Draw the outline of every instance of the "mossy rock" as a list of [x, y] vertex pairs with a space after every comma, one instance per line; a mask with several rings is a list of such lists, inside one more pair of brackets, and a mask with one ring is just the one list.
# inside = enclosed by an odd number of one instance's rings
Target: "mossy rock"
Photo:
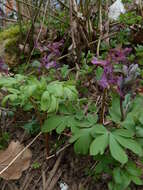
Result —
[[[2, 57], [5, 61], [5, 62], [9, 67], [13, 67], [17, 65], [19, 62], [19, 47], [18, 47], [20, 40], [20, 27], [18, 25], [15, 25], [11, 26], [7, 29], [4, 30], [0, 32], [0, 57]], [[23, 33], [26, 33], [26, 26], [24, 26], [23, 29]]]

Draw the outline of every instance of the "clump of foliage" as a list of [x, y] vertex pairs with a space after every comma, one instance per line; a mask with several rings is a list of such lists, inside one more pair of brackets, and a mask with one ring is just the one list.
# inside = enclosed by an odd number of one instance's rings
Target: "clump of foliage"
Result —
[[[15, 75], [14, 77], [1, 77], [0, 84], [1, 89], [5, 90], [8, 94], [2, 101], [2, 105], [8, 104], [15, 107], [20, 106], [26, 111], [32, 110], [38, 111], [41, 117], [37, 116], [38, 121], [41, 125], [41, 129], [43, 133], [49, 133], [56, 129], [57, 134], [61, 134], [65, 131], [70, 131], [72, 135], [69, 142], [74, 144], [74, 149], [77, 154], [89, 155], [94, 157], [102, 155], [103, 160], [102, 164], [102, 158], [99, 162], [101, 167], [105, 166], [104, 159], [108, 156], [112, 162], [107, 163], [115, 168], [112, 172], [111, 170], [104, 171], [113, 176], [113, 181], [108, 183], [109, 189], [126, 189], [130, 184], [132, 182], [138, 185], [142, 185], [140, 170], [128, 155], [129, 152], [141, 158], [143, 156], [142, 131], [142, 115], [143, 111], [142, 102], [142, 96], [136, 96], [136, 98], [128, 98], [129, 88], [138, 75], [137, 72], [137, 67], [132, 66], [131, 68], [125, 67], [114, 68], [113, 62], [119, 65], [123, 62], [128, 64], [125, 54], [132, 50], [124, 49], [126, 50], [112, 50], [109, 54], [107, 60], [99, 60], [94, 58], [92, 62], [98, 66], [103, 67], [101, 78], [98, 83], [101, 88], [105, 91], [105, 89], [111, 89], [112, 86], [118, 86], [116, 93], [110, 94], [111, 98], [111, 105], [108, 111], [108, 117], [110, 120], [110, 124], [104, 125], [106, 124], [99, 123], [100, 119], [100, 113], [96, 112], [89, 107], [86, 115], [82, 108], [89, 99], [85, 99], [83, 102], [79, 97], [74, 83], [69, 81], [64, 82], [56, 81], [49, 82], [44, 76], [40, 77], [40, 79], [34, 76]], [[95, 167], [95, 175], [98, 170], [98, 175], [103, 172], [102, 168], [97, 170], [97, 166]], [[123, 70], [123, 75], [118, 74], [117, 69]], [[47, 115], [46, 118], [41, 115]], [[124, 178], [125, 183], [122, 182]]]
[[[142, 24], [141, 15], [136, 16], [136, 11], [130, 11], [119, 17], [119, 23], [113, 23], [113, 29], [117, 30], [114, 37], [107, 41], [102, 42], [102, 36], [106, 29], [105, 25], [102, 32], [100, 27], [107, 22], [106, 17], [101, 19], [101, 2], [99, 2], [99, 15], [97, 15], [98, 10], [92, 10], [92, 4], [89, 0], [84, 3], [81, 0], [78, 6], [73, 5], [61, 4], [64, 8], [60, 13], [59, 9], [55, 17], [58, 16], [58, 21], [52, 17], [47, 21], [43, 20], [44, 24], [50, 25], [49, 31], [54, 28], [53, 40], [48, 32], [49, 37], [48, 39], [36, 41], [27, 62], [24, 70], [22, 65], [13, 75], [4, 67], [4, 60], [0, 58], [0, 70], [6, 73], [0, 77], [0, 89], [5, 95], [1, 102], [1, 106], [7, 107], [20, 108], [33, 115], [32, 119], [24, 125], [24, 129], [32, 135], [40, 131], [46, 134], [50, 134], [54, 132], [61, 136], [67, 134], [69, 143], [73, 144], [76, 154], [85, 155], [92, 157], [96, 164], [92, 169], [91, 175], [97, 180], [102, 178], [103, 173], [110, 177], [107, 185], [109, 190], [129, 190], [132, 184], [139, 185], [143, 185], [141, 168], [139, 168], [137, 162], [141, 162], [143, 155], [143, 121], [142, 68], [143, 46], [139, 45], [133, 47], [127, 37], [131, 32], [131, 26]], [[0, 40], [5, 40], [11, 36], [14, 39], [20, 32], [19, 25], [0, 33]], [[70, 7], [70, 15], [60, 22], [66, 15], [65, 13], [69, 11]], [[34, 163], [33, 168], [39, 168], [40, 164]], [[100, 23], [95, 23], [100, 17]], [[95, 52], [95, 48], [100, 51]], [[96, 41], [93, 41], [96, 36]]]

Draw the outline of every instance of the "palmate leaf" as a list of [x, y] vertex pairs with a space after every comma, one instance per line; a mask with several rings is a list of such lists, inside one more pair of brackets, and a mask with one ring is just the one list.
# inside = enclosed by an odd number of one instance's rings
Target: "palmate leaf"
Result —
[[143, 137], [143, 127], [137, 126], [136, 129], [136, 136], [139, 137]]
[[118, 142], [116, 140], [114, 136], [110, 133], [109, 138], [109, 147], [112, 157], [116, 160], [123, 164], [125, 164], [128, 160], [127, 154], [125, 152]]
[[44, 111], [45, 111], [49, 109], [50, 101], [50, 95], [48, 91], [45, 91], [42, 95], [40, 104], [41, 106], [41, 110]]
[[136, 154], [140, 156], [142, 156], [143, 155], [143, 151], [142, 148], [139, 143], [134, 140], [130, 138], [126, 138], [116, 135], [114, 135], [115, 139], [120, 143], [120, 145], [128, 149], [129, 149]]
[[26, 97], [30, 97], [31, 96], [35, 93], [37, 89], [37, 85], [35, 84], [31, 84], [33, 85], [28, 85], [23, 88], [23, 93], [24, 93]]
[[80, 136], [80, 138], [76, 141], [74, 145], [74, 149], [77, 154], [81, 154], [84, 155], [88, 154], [90, 145], [92, 141], [92, 138], [90, 134], [88, 132], [87, 134]]
[[128, 190], [128, 188], [126, 188], [130, 185], [131, 181], [130, 176], [125, 170], [121, 170], [122, 182], [121, 186], [122, 188], [120, 189]]
[[42, 132], [45, 133], [50, 132], [55, 129], [60, 125], [63, 123], [64, 123], [64, 121], [65, 117], [63, 115], [63, 117], [58, 115], [54, 115], [46, 119], [42, 127]]
[[91, 143], [90, 148], [90, 155], [93, 155], [94, 156], [100, 153], [102, 155], [103, 154], [105, 150], [108, 145], [109, 141], [109, 135], [106, 131], [106, 133], [95, 138], [95, 140]]
[[73, 130], [77, 130], [77, 128], [80, 124], [80, 122], [75, 119], [74, 115], [69, 115], [71, 116], [64, 116], [63, 122], [57, 127], [56, 131], [59, 135], [60, 134], [64, 131], [66, 127], [70, 128], [71, 132]]
[[120, 184], [122, 184], [123, 180], [122, 182], [123, 179], [122, 178], [121, 171], [119, 167], [115, 167], [117, 168], [114, 168], [113, 172], [113, 176], [115, 183]]
[[143, 181], [137, 176], [130, 176], [130, 179], [137, 185], [143, 185]]
[[10, 94], [6, 96], [5, 96], [2, 101], [1, 103], [3, 107], [9, 99], [11, 102], [14, 102], [17, 98], [18, 97], [17, 94]]
[[104, 134], [108, 132], [106, 128], [102, 125], [101, 124], [97, 124], [92, 128], [91, 133], [91, 135], [94, 137], [96, 137], [97, 133], [99, 136], [100, 134]]
[[118, 97], [114, 95], [112, 97], [112, 105], [109, 110], [110, 115], [112, 120], [113, 121], [117, 123], [120, 123], [121, 117], [120, 105], [120, 101], [119, 97]]
[[112, 134], [117, 135], [119, 135], [123, 137], [132, 138], [134, 136], [134, 132], [130, 130], [124, 129], [117, 129], [113, 132], [112, 133]]
[[75, 142], [74, 147], [74, 149], [76, 153], [85, 155], [86, 154], [89, 152], [89, 148], [91, 143], [93, 139], [90, 133], [92, 129], [93, 128], [89, 128], [87, 129], [80, 129], [74, 136], [70, 138], [69, 142], [71, 143]]
[[58, 81], [53, 81], [55, 82], [51, 82], [47, 87], [47, 91], [51, 94], [53, 94], [57, 97], [63, 97], [64, 93], [63, 83]]
[[71, 131], [77, 131], [75, 132], [79, 131], [78, 126], [80, 125], [80, 121], [78, 121], [76, 120], [74, 115], [53, 115], [49, 117], [48, 117], [45, 121], [42, 127], [42, 132], [46, 133], [48, 132], [52, 132], [50, 131], [56, 130], [57, 133], [60, 134], [64, 131], [66, 127], [71, 128]]
[[53, 95], [50, 96], [50, 100], [49, 109], [46, 111], [49, 113], [56, 112], [58, 110], [59, 104], [59, 99]]
[[141, 177], [142, 173], [142, 169], [136, 166], [136, 165], [133, 161], [129, 161], [126, 166], [126, 168], [125, 166], [126, 170], [130, 175], [135, 176]]
[[134, 118], [132, 114], [133, 113], [129, 113], [125, 119], [121, 124], [123, 127], [133, 132], [135, 132], [135, 125]]

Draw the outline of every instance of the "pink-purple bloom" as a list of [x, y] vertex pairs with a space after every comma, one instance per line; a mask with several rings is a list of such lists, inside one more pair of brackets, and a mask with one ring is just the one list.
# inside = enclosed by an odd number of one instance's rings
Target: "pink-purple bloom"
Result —
[[41, 59], [41, 66], [46, 67], [44, 68], [49, 69], [57, 66], [57, 61], [56, 61], [59, 56], [61, 55], [60, 48], [63, 46], [64, 42], [65, 41], [61, 40], [58, 42], [51, 42], [46, 45], [36, 44], [35, 45], [36, 48], [42, 53], [44, 53], [44, 55]]
[[106, 60], [99, 60], [95, 57], [91, 60], [92, 64], [99, 66], [103, 68], [103, 73], [100, 80], [98, 84], [103, 88], [103, 89], [108, 88], [112, 85], [116, 85], [119, 93], [122, 96], [126, 95], [125, 94], [126, 88], [133, 83], [136, 79], [138, 74], [137, 69], [138, 69], [138, 65], [137, 64], [133, 64], [128, 67], [129, 66], [124, 65], [123, 68], [122, 74], [116, 75], [118, 74], [114, 72], [114, 68], [113, 65], [116, 64], [123, 63], [128, 65], [128, 61], [127, 57], [131, 51], [133, 49], [129, 48], [122, 49], [120, 48], [117, 48], [110, 50]]
[[103, 89], [105, 88], [109, 88], [110, 85], [115, 83], [116, 80], [113, 73], [113, 66], [110, 61], [106, 60], [98, 60], [95, 56], [92, 61], [93, 64], [99, 66], [103, 67], [104, 70], [101, 78], [99, 82], [99, 84]]
[[107, 66], [108, 64], [109, 63], [105, 60], [99, 60], [95, 57], [94, 57], [91, 62], [93, 64], [99, 66]]
[[124, 48], [126, 49], [118, 48], [113, 48], [115, 49], [111, 49], [108, 56], [108, 59], [112, 59], [110, 60], [115, 63], [126, 62], [127, 61], [127, 57], [130, 53], [132, 50], [131, 48]]

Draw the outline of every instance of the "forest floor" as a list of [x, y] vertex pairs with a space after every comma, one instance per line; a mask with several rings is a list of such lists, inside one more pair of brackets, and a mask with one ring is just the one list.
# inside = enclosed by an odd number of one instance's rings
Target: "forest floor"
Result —
[[[107, 190], [107, 184], [111, 177], [106, 174], [102, 174], [102, 178], [98, 179], [98, 184], [96, 179], [92, 178], [92, 172], [90, 175], [90, 169], [94, 168], [96, 163], [89, 157], [85, 156], [79, 156], [75, 154], [72, 146], [62, 146], [62, 148], [58, 148], [60, 153], [56, 156], [57, 151], [54, 150], [55, 142], [57, 137], [54, 135], [50, 136], [50, 152], [56, 152], [49, 155], [52, 155], [47, 157], [47, 153], [46, 153], [44, 136], [41, 134], [31, 146], [30, 149], [32, 152], [32, 158], [31, 163], [29, 169], [22, 173], [21, 179], [8, 181], [6, 180], [0, 179], [0, 190], [103, 190]], [[25, 132], [25, 130], [20, 127], [21, 123], [17, 116], [17, 120], [11, 125], [11, 121], [7, 120], [6, 126], [5, 130], [12, 134], [10, 140], [18, 141], [25, 145], [31, 142], [34, 137]], [[132, 190], [143, 190], [143, 187], [132, 186]], [[68, 185], [68, 188], [60, 187], [60, 184], [64, 184]], [[17, 127], [13, 126], [17, 124]]]

